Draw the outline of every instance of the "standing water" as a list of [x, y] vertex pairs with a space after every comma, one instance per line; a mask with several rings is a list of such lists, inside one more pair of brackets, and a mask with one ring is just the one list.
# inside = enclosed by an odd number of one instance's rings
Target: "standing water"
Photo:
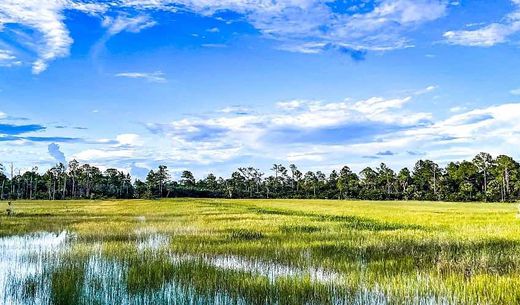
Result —
[[[383, 305], [390, 304], [385, 294], [373, 289], [360, 288], [356, 291], [341, 289], [341, 283], [345, 281], [341, 274], [320, 268], [302, 268], [285, 265], [280, 263], [230, 255], [199, 255], [172, 253], [168, 249], [170, 238], [151, 229], [144, 229], [133, 232], [135, 252], [125, 250], [108, 256], [103, 253], [103, 242], [91, 244], [85, 256], [73, 257], [75, 240], [70, 233], [40, 233], [0, 238], [0, 304], [19, 305], [29, 304], [56, 305], [91, 304], [101, 305], [118, 304], [132, 305], [136, 304], [219, 304], [223, 305], [232, 304], [242, 305], [255, 304], [294, 304]], [[435, 298], [417, 297], [412, 304], [430, 305], [449, 304]]]
[[7, 237], [0, 238], [0, 301], [4, 304], [27, 304], [24, 300], [27, 295], [31, 294], [36, 304], [43, 304], [48, 303], [50, 286], [50, 282], [41, 280], [46, 269], [51, 265], [58, 264], [60, 255], [67, 246], [67, 240], [71, 237], [66, 231], [58, 234], [42, 232], [28, 235]]

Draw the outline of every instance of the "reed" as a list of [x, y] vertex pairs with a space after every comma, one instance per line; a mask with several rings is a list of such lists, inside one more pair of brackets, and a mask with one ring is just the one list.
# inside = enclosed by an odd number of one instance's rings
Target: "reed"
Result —
[[[517, 209], [514, 204], [332, 201], [306, 200], [248, 200], [173, 199], [156, 201], [120, 201], [16, 202], [17, 213], [0, 217], [0, 303], [11, 304], [216, 304], [429, 304], [490, 304], [520, 304], [520, 220], [516, 217]], [[6, 204], [1, 202], [0, 211], [6, 211]]]

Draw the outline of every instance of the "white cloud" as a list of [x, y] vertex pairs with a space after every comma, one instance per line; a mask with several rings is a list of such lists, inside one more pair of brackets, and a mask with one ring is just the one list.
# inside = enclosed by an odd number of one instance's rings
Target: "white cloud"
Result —
[[116, 18], [108, 17], [104, 17], [102, 24], [103, 26], [108, 28], [108, 35], [112, 36], [125, 31], [133, 33], [138, 33], [143, 30], [151, 27], [157, 24], [156, 21], [152, 20], [148, 15], [139, 15], [134, 17], [124, 16], [117, 16]]
[[[493, 154], [504, 153], [515, 153], [514, 148], [519, 146], [520, 123], [515, 119], [520, 110], [520, 104], [505, 104], [478, 109], [466, 110], [463, 106], [451, 110], [459, 112], [443, 120], [435, 120], [431, 114], [406, 110], [406, 106], [414, 100], [410, 97], [388, 99], [375, 97], [364, 100], [329, 103], [315, 101], [281, 102], [283, 112], [279, 113], [280, 103], [270, 113], [239, 115], [216, 113], [204, 118], [188, 117], [165, 124], [148, 124], [149, 128], [163, 141], [160, 158], [198, 164], [211, 164], [248, 156], [258, 160], [267, 159], [318, 165], [325, 168], [329, 164], [339, 164], [348, 160], [352, 164], [369, 165], [388, 160], [395, 166], [410, 166], [412, 161], [408, 152], [442, 162], [469, 158], [481, 151], [488, 151]], [[363, 159], [363, 156], [373, 156], [389, 150], [395, 154], [377, 159]], [[322, 137], [329, 137], [339, 131], [337, 137], [328, 142]]]
[[512, 24], [492, 24], [476, 30], [450, 31], [444, 33], [444, 36], [449, 43], [458, 45], [488, 47], [493, 46], [497, 44], [506, 42], [508, 37], [520, 30], [520, 22], [516, 22]]
[[419, 90], [415, 92], [415, 95], [421, 95], [425, 94], [430, 93], [438, 89], [438, 86], [434, 85], [431, 85], [423, 89]]
[[277, 108], [284, 110], [294, 110], [298, 109], [308, 101], [297, 100], [293, 100], [291, 101], [279, 102], [276, 104]]
[[219, 110], [218, 112], [227, 113], [227, 114], [231, 113], [238, 114], [246, 114], [250, 112], [251, 110], [249, 107], [237, 105], [235, 106], [231, 106], [225, 107]]
[[[168, 142], [163, 143], [167, 148], [158, 149], [170, 159], [182, 159], [190, 162], [208, 164], [245, 156], [255, 156], [259, 158], [285, 159], [289, 161], [311, 161], [316, 162], [327, 159], [330, 152], [340, 151], [345, 152], [349, 138], [358, 136], [349, 133], [363, 132], [368, 127], [370, 135], [359, 137], [363, 141], [369, 141], [374, 137], [378, 137], [388, 133], [393, 128], [407, 128], [430, 116], [430, 114], [412, 113], [402, 108], [411, 101], [411, 96], [399, 99], [371, 98], [363, 101], [352, 102], [348, 100], [334, 103], [300, 100], [276, 103], [276, 108], [284, 110], [260, 114], [239, 114], [219, 112], [204, 118], [196, 117], [188, 117], [165, 124], [150, 123], [146, 126], [152, 132]], [[345, 133], [341, 134], [329, 144], [320, 144], [319, 134], [328, 133], [329, 129], [341, 130], [346, 127]], [[306, 134], [311, 137], [307, 141]]]
[[[481, 151], [487, 151], [493, 154], [518, 154], [515, 150], [520, 144], [520, 122], [516, 119], [520, 109], [520, 103], [504, 104], [467, 110], [461, 106], [446, 119], [435, 120], [431, 115], [406, 109], [415, 97], [405, 97], [389, 99], [377, 97], [356, 101], [347, 100], [329, 103], [321, 101], [298, 100], [297, 107], [289, 107], [282, 111], [275, 104], [270, 111], [263, 113], [249, 112], [219, 111], [200, 117], [185, 116], [168, 123], [150, 123], [146, 125], [151, 132], [146, 134], [128, 133], [119, 134], [113, 138], [86, 141], [73, 146], [67, 146], [67, 156], [85, 162], [119, 168], [134, 163], [145, 163], [153, 167], [160, 163], [191, 168], [226, 162], [230, 166], [237, 166], [246, 158], [252, 159], [255, 166], [262, 166], [262, 162], [296, 162], [308, 168], [330, 168], [346, 162], [356, 170], [363, 166], [374, 165], [383, 161], [393, 167], [408, 166], [418, 158], [428, 158], [440, 162], [467, 159]], [[28, 163], [33, 162], [38, 143], [13, 142], [8, 157], [23, 153]], [[43, 156], [43, 163], [55, 162], [47, 156]], [[385, 151], [391, 151], [394, 155], [380, 156]], [[423, 124], [420, 118], [429, 117], [429, 122]], [[366, 159], [376, 156], [380, 159]]]
[[354, 5], [350, 5], [343, 11], [334, 11], [329, 5], [328, 1], [312, 0], [254, 0], [250, 1], [236, 0], [225, 0], [221, 1], [207, 0], [162, 0], [140, 2], [132, 0], [123, 2], [136, 7], [150, 7], [154, 2], [156, 7], [176, 7], [189, 10], [204, 15], [212, 15], [216, 12], [228, 10], [242, 14], [254, 27], [267, 37], [281, 41], [280, 49], [309, 53], [316, 53], [331, 47], [372, 50], [388, 50], [410, 46], [407, 40], [403, 35], [403, 31], [444, 16], [449, 5], [448, 1], [442, 0], [386, 0], [376, 1], [374, 7], [370, 12], [362, 11]]
[[37, 51], [39, 58], [33, 62], [33, 73], [38, 74], [46, 69], [48, 62], [58, 57], [68, 56], [69, 48], [72, 43], [72, 38], [70, 38], [69, 33], [63, 22], [62, 10], [67, 6], [63, 1], [46, 1], [30, 0], [26, 1], [8, 0], [0, 2], [0, 24], [17, 23], [27, 26], [36, 30], [42, 34], [42, 43]]
[[7, 50], [4, 50], [0, 49], [0, 66], [5, 67], [9, 67], [13, 66], [20, 65], [23, 63], [15, 57], [11, 51]]
[[88, 149], [73, 155], [73, 158], [79, 161], [97, 161], [105, 159], [131, 158], [135, 156], [135, 151], [131, 150], [115, 150], [93, 149]]
[[515, 10], [506, 17], [504, 22], [500, 23], [492, 23], [474, 30], [469, 30], [449, 31], [444, 33], [444, 37], [448, 43], [458, 45], [480, 47], [490, 47], [498, 44], [507, 42], [509, 37], [514, 34], [520, 32], [520, 1], [516, 0], [512, 0]]
[[467, 109], [466, 107], [462, 106], [456, 106], [449, 109], [449, 111], [454, 113], [463, 111]]
[[209, 43], [205, 43], [200, 45], [203, 47], [208, 48], [225, 48], [228, 46], [225, 44], [215, 44]]
[[[35, 46], [38, 57], [32, 63], [33, 73], [38, 74], [45, 70], [50, 62], [58, 58], [68, 56], [73, 41], [64, 22], [64, 10], [74, 10], [95, 15], [105, 14], [102, 24], [109, 29], [102, 43], [111, 36], [124, 31], [136, 33], [157, 24], [148, 14], [158, 10], [173, 12], [185, 10], [206, 16], [211, 16], [220, 11], [232, 11], [241, 15], [241, 20], [246, 20], [266, 37], [279, 41], [279, 48], [292, 51], [307, 53], [317, 53], [330, 48], [340, 49], [371, 50], [383, 51], [412, 46], [403, 33], [422, 23], [441, 18], [450, 4], [445, 0], [377, 0], [373, 9], [367, 12], [359, 10], [353, 5], [342, 12], [332, 10], [327, 1], [315, 0], [249, 0], [147, 0], [91, 1], [69, 0], [2, 0], [0, 4], [0, 32], [3, 25], [15, 23], [36, 31], [41, 34], [41, 40], [36, 42], [32, 39], [25, 42]], [[137, 16], [122, 15], [120, 12], [130, 8], [136, 10]], [[226, 46], [221, 44], [204, 44], [205, 47]], [[219, 28], [210, 28], [209, 32], [216, 32]], [[111, 14], [120, 14], [110, 18]]]
[[63, 0], [48, 0], [44, 1], [36, 0], [4, 0], [0, 2], [0, 31], [3, 25], [13, 23], [19, 24], [35, 30], [41, 34], [41, 42], [37, 44], [37, 50], [38, 58], [32, 63], [32, 70], [34, 74], [39, 74], [47, 68], [49, 62], [57, 58], [67, 56], [71, 45], [73, 41], [63, 21], [64, 20], [63, 11], [67, 9], [74, 9], [92, 13], [104, 11], [104, 6], [101, 4], [79, 4], [71, 1]]
[[520, 95], [520, 88], [516, 88], [518, 89], [514, 89], [510, 91], [510, 94], [515, 95]]
[[167, 80], [164, 73], [160, 71], [156, 71], [156, 72], [149, 73], [143, 72], [123, 72], [115, 74], [116, 77], [130, 78], [135, 79], [144, 79], [150, 82], [155, 82], [159, 83], [166, 82]]
[[120, 146], [121, 145], [135, 146], [143, 144], [142, 143], [142, 141], [139, 135], [135, 134], [121, 134], [116, 137], [116, 139]]
[[[512, 103], [471, 110], [453, 116], [430, 125], [403, 131], [382, 137], [379, 143], [396, 148], [411, 150], [422, 150], [427, 152], [427, 156], [440, 158], [444, 156], [448, 159], [458, 155], [468, 158], [480, 151], [486, 151], [497, 154], [509, 153], [515, 154], [514, 149], [520, 142], [517, 136], [520, 132], [520, 123], [515, 119], [520, 110], [520, 104]], [[366, 147], [372, 149], [376, 143], [366, 143]]]

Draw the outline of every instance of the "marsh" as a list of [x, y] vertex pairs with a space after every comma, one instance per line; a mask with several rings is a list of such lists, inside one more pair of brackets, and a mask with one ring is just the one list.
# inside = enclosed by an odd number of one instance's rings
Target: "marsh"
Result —
[[4, 304], [319, 304], [514, 304], [520, 300], [520, 258], [517, 254], [520, 249], [520, 230], [516, 216], [517, 207], [511, 204], [404, 202], [285, 200], [170, 199], [164, 200], [64, 201], [60, 202], [40, 201], [17, 202], [17, 215], [0, 217], [0, 301]]

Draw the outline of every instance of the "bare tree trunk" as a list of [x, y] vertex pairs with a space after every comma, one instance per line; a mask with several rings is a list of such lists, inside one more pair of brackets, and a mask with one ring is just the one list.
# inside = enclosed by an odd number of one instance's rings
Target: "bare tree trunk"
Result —
[[502, 180], [501, 195], [502, 198], [501, 199], [502, 202], [506, 201], [505, 200], [505, 179], [503, 176]]
[[11, 190], [10, 195], [13, 196], [14, 192], [14, 166], [12, 162], [11, 162], [10, 166], [11, 176]]
[[434, 182], [433, 180], [434, 188], [434, 193], [435, 197], [437, 195], [436, 182], [436, 172], [435, 167], [433, 172], [434, 178]]
[[507, 169], [506, 168], [505, 173], [504, 177], [505, 175], [506, 189], [506, 195], [509, 195], [510, 191], [509, 177], [509, 173]]
[[72, 179], [72, 197], [74, 200], [75, 196], [75, 177], [73, 174]]
[[34, 192], [36, 195], [37, 197], [38, 185], [38, 179], [35, 179]]
[[486, 195], [487, 193], [487, 171], [484, 171], [484, 191]]
[[64, 178], [63, 184], [62, 195], [62, 199], [65, 199], [66, 193], [66, 182], [67, 180], [65, 175]]

